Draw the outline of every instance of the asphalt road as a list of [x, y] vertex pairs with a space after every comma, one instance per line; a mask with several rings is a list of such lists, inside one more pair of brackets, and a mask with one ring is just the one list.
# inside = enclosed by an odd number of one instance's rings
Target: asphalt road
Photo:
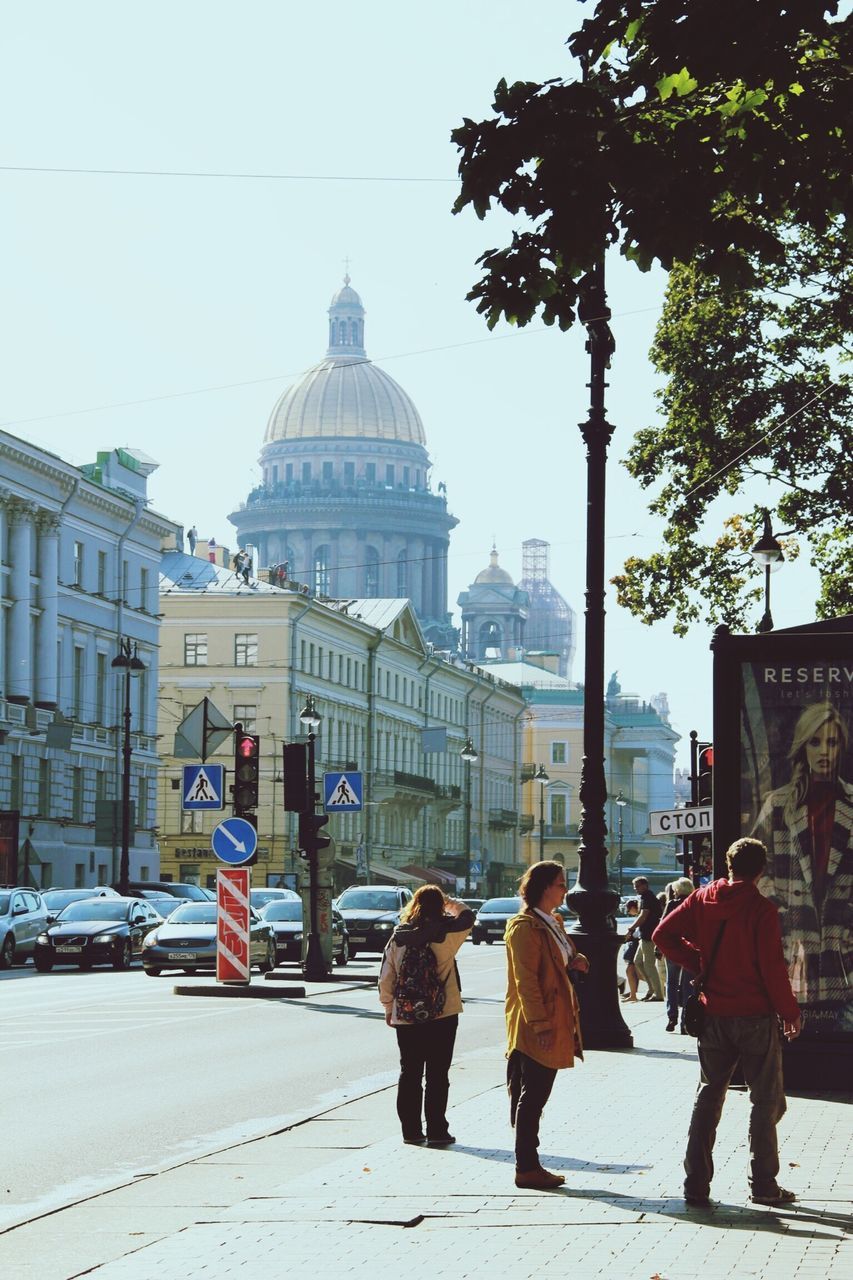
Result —
[[[394, 1033], [385, 1027], [375, 987], [354, 989], [340, 982], [317, 988], [304, 1000], [256, 1000], [175, 996], [172, 986], [211, 982], [211, 978], [167, 975], [151, 980], [137, 966], [127, 972], [62, 970], [40, 975], [29, 965], [0, 974], [3, 1015], [0, 1027], [0, 1131], [3, 1135], [0, 1229], [115, 1184], [195, 1156], [277, 1130], [347, 1099], [385, 1087], [397, 1077]], [[457, 1053], [494, 1045], [496, 1054], [503, 1054], [504, 948], [464, 945], [460, 960], [466, 1006], [457, 1042]], [[359, 958], [339, 975], [366, 980], [378, 973], [378, 958]]]

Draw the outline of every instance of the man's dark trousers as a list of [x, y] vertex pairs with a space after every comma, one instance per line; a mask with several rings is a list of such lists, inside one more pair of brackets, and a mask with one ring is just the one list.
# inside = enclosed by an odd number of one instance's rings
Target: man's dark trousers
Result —
[[[437, 1139], [444, 1137], [448, 1130], [446, 1112], [449, 1088], [449, 1073], [458, 1023], [458, 1014], [430, 1021], [396, 1027], [401, 1069], [398, 1083], [397, 1108], [404, 1139], [418, 1138], [422, 1131], [422, 1110], [425, 1116], [427, 1137]], [[424, 1092], [424, 1075], [427, 1080]]]
[[700, 1198], [708, 1196], [714, 1170], [712, 1152], [728, 1084], [739, 1060], [750, 1093], [751, 1107], [749, 1134], [750, 1156], [749, 1181], [753, 1195], [774, 1195], [778, 1189], [777, 1179], [779, 1164], [776, 1125], [786, 1111], [782, 1071], [782, 1058], [777, 1019], [774, 1014], [748, 1017], [708, 1017], [698, 1043], [701, 1077], [690, 1125], [685, 1161], [684, 1196]]
[[515, 1161], [517, 1171], [527, 1173], [540, 1168], [538, 1156], [540, 1118], [551, 1092], [556, 1075], [556, 1069], [544, 1066], [516, 1048], [510, 1055], [507, 1065], [507, 1085], [510, 1101], [510, 1120], [515, 1129]]

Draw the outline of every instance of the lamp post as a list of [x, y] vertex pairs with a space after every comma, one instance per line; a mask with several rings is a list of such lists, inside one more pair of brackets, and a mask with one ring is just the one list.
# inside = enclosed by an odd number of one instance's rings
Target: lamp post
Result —
[[773, 630], [773, 621], [770, 609], [770, 574], [780, 568], [784, 560], [784, 554], [780, 543], [773, 533], [770, 512], [766, 509], [762, 509], [763, 519], [762, 535], [751, 549], [750, 553], [759, 565], [765, 568], [765, 604], [764, 613], [757, 627], [758, 633], [765, 633]]
[[465, 890], [466, 896], [470, 895], [471, 887], [470, 883], [471, 879], [471, 765], [477, 761], [479, 757], [470, 736], [467, 736], [460, 754], [465, 766], [464, 831], [465, 863]]
[[615, 802], [618, 807], [618, 843], [619, 851], [618, 874], [618, 883], [620, 899], [620, 904], [623, 893], [623, 811], [628, 802], [620, 790], [615, 798]]
[[[311, 847], [307, 850], [309, 871], [309, 925], [304, 968], [304, 978], [309, 981], [323, 981], [328, 977], [318, 931], [318, 857], [314, 830], [312, 825], [311, 832]], [[299, 717], [301, 723], [308, 733], [307, 766], [308, 812], [313, 819], [316, 804], [315, 777], [315, 745], [316, 733], [322, 720], [316, 709], [313, 694], [309, 693]]]
[[544, 838], [545, 832], [544, 809], [545, 790], [549, 782], [549, 777], [543, 765], [539, 764], [533, 780], [540, 784], [539, 823], [539, 861], [544, 861]]
[[132, 749], [130, 733], [131, 727], [131, 679], [138, 677], [146, 666], [138, 656], [137, 643], [121, 637], [118, 654], [111, 662], [112, 669], [124, 672], [123, 751], [122, 787], [122, 825], [119, 876], [119, 893], [127, 896], [129, 884], [130, 809], [130, 782]]
[[590, 357], [590, 403], [587, 420], [580, 427], [587, 453], [585, 662], [583, 728], [584, 751], [579, 792], [581, 806], [578, 876], [567, 897], [580, 922], [571, 929], [579, 949], [590, 959], [590, 970], [577, 983], [585, 1045], [597, 1049], [632, 1047], [633, 1041], [619, 1008], [616, 965], [619, 940], [608, 919], [618, 907], [617, 893], [608, 887], [605, 807], [607, 796], [604, 766], [604, 681], [605, 483], [607, 450], [614, 427], [606, 420], [604, 397], [606, 372], [615, 348], [605, 290], [603, 251], [601, 258], [580, 282], [578, 316], [587, 331], [586, 349]]

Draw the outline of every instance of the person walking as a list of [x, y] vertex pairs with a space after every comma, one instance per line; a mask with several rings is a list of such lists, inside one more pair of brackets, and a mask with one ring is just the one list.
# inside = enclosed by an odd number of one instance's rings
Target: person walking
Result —
[[[461, 987], [455, 957], [474, 924], [474, 913], [461, 902], [447, 898], [436, 885], [422, 885], [405, 908], [384, 952], [379, 977], [379, 998], [384, 1007], [386, 1024], [395, 1028], [400, 1058], [400, 1071], [397, 1094], [397, 1108], [404, 1143], [440, 1147], [452, 1145], [456, 1139], [450, 1134], [446, 1114], [449, 1089], [449, 1074], [459, 1017], [462, 1010]], [[418, 1017], [428, 1010], [411, 1010], [411, 980], [406, 998], [406, 975], [415, 973], [413, 953], [428, 947], [435, 959], [427, 965], [417, 964], [417, 972], [435, 975], [442, 989], [435, 1016]]]
[[543, 1169], [538, 1157], [540, 1119], [559, 1068], [573, 1067], [575, 1057], [583, 1058], [578, 1001], [568, 972], [587, 972], [590, 965], [552, 914], [563, 901], [567, 889], [563, 865], [552, 860], [532, 864], [521, 879], [519, 890], [525, 906], [508, 922], [505, 935], [508, 977], [506, 1004], [507, 1044], [507, 1079], [511, 1123], [515, 1130], [515, 1184], [519, 1187], [548, 1190], [561, 1186], [566, 1178]]
[[194, 556], [198, 535], [197, 527], [194, 524], [189, 530], [187, 534], [187, 538], [189, 546], [189, 554]]
[[[627, 934], [622, 953], [622, 957], [625, 964], [625, 983], [628, 991], [623, 991], [621, 998], [623, 1002], [638, 1002], [638, 988], [640, 979], [635, 963], [636, 953], [639, 946], [639, 939], [635, 937], [627, 938]], [[626, 902], [625, 912], [629, 917], [636, 918], [639, 914], [639, 902], [635, 899], [631, 899]]]
[[[665, 957], [666, 973], [665, 994], [667, 1019], [666, 1032], [674, 1032], [679, 1022], [679, 1017], [683, 1018], [683, 1009], [692, 990], [692, 971]], [[674, 911], [695, 890], [692, 881], [686, 877], [681, 877], [666, 885], [667, 902], [664, 908], [662, 920]], [[682, 1033], [687, 1034], [682, 1021]]]
[[778, 1019], [782, 1020], [783, 1035], [790, 1041], [800, 1035], [801, 1015], [785, 966], [777, 908], [755, 886], [765, 869], [768, 851], [760, 841], [747, 837], [732, 843], [726, 854], [729, 876], [694, 892], [655, 928], [654, 940], [666, 957], [697, 974], [707, 970], [716, 945], [713, 963], [703, 995], [706, 1017], [698, 1038], [700, 1081], [690, 1123], [685, 1161], [684, 1200], [690, 1206], [709, 1207], [716, 1133], [731, 1076], [739, 1061], [750, 1093], [749, 1182], [752, 1202], [767, 1205], [790, 1204], [797, 1196], [778, 1184], [779, 1160], [776, 1127], [786, 1109]]
[[646, 1001], [661, 1001], [663, 997], [663, 990], [657, 969], [652, 934], [662, 914], [662, 908], [655, 895], [650, 889], [648, 880], [644, 877], [638, 877], [631, 881], [639, 899], [640, 913], [635, 922], [626, 930], [626, 938], [630, 939], [638, 934], [640, 941], [634, 962], [639, 975], [648, 985], [648, 992], [642, 999]]

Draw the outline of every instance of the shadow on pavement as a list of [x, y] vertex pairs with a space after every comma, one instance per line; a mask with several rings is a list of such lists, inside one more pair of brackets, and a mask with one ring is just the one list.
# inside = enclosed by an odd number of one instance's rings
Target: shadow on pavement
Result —
[[[639, 1173], [648, 1170], [651, 1166], [640, 1164], [599, 1163], [595, 1161], [543, 1155], [542, 1159], [546, 1166], [554, 1170], [595, 1170], [620, 1174], [625, 1173]], [[514, 1167], [514, 1152], [506, 1149], [478, 1148], [457, 1143], [447, 1151], [502, 1163]]]
[[293, 1004], [307, 1011], [337, 1014], [344, 1014], [360, 1018], [377, 1019], [384, 1021], [384, 1012], [360, 1009], [346, 1005], [323, 1003], [318, 1003], [316, 998], [293, 1000], [284, 997], [280, 1003], [285, 1004]]

